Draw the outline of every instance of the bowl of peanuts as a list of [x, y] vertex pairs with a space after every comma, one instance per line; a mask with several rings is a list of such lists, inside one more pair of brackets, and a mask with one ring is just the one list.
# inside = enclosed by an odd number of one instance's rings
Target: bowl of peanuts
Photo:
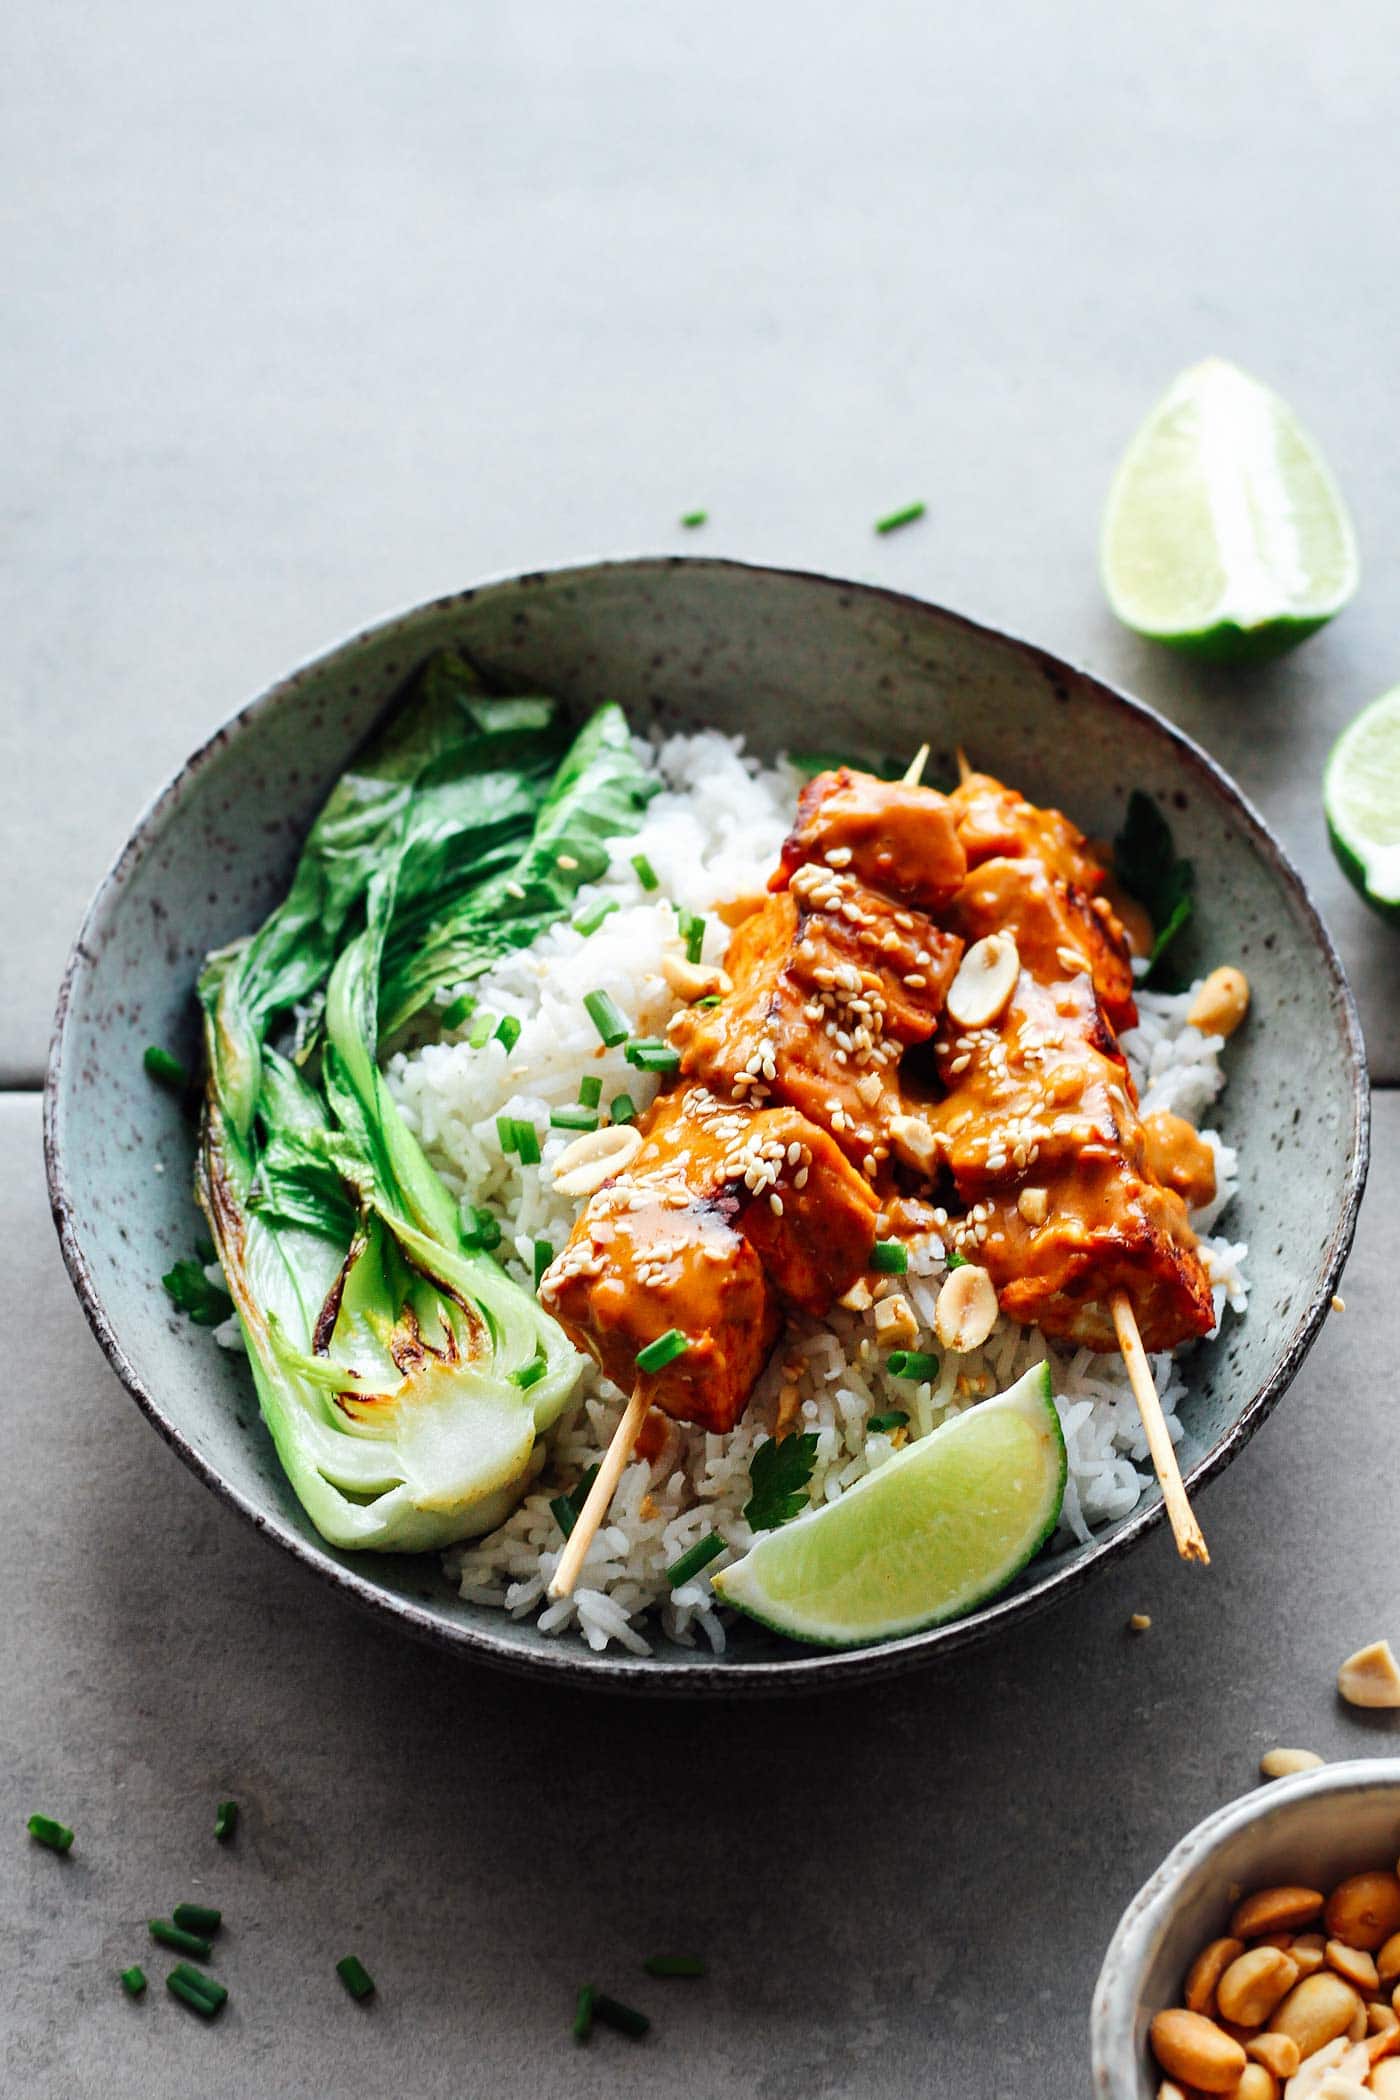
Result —
[[1128, 1907], [1111, 1941], [1093, 1999], [1092, 2038], [1094, 2100], [1196, 2100], [1204, 2093], [1256, 2100], [1400, 2100], [1400, 1757], [1329, 1764], [1279, 1780], [1217, 1811], [1183, 1839]]

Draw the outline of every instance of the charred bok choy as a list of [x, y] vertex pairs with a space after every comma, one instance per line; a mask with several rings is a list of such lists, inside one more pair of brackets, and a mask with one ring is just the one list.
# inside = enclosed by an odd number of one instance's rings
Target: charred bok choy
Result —
[[196, 1185], [249, 1352], [264, 1417], [297, 1496], [325, 1539], [341, 1548], [424, 1551], [491, 1529], [506, 1516], [529, 1476], [535, 1443], [570, 1398], [581, 1362], [557, 1325], [465, 1230], [456, 1205], [399, 1113], [380, 1069], [380, 1050], [502, 956], [569, 912], [577, 887], [604, 871], [607, 837], [635, 830], [649, 792], [619, 710], [604, 706], [571, 743], [563, 711], [552, 699], [491, 697], [464, 659], [443, 654], [425, 666], [406, 702], [337, 784], [310, 833], [286, 899], [256, 933], [210, 955], [200, 979], [208, 1068]]

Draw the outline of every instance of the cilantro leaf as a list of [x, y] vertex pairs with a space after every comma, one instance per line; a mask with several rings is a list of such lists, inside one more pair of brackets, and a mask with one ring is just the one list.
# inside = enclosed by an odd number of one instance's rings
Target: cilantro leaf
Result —
[[163, 1286], [174, 1304], [197, 1325], [213, 1327], [220, 1324], [232, 1314], [232, 1301], [224, 1291], [209, 1281], [200, 1262], [192, 1257], [177, 1262], [162, 1279]]
[[754, 1532], [776, 1529], [802, 1513], [807, 1504], [806, 1490], [814, 1470], [818, 1440], [816, 1433], [808, 1432], [768, 1440], [756, 1450], [750, 1468], [751, 1498], [745, 1506], [744, 1515]]
[[1114, 842], [1116, 874], [1123, 885], [1147, 910], [1155, 930], [1148, 983], [1152, 982], [1165, 953], [1193, 915], [1194, 864], [1176, 856], [1170, 825], [1151, 797], [1136, 789], [1130, 797], [1124, 825]]

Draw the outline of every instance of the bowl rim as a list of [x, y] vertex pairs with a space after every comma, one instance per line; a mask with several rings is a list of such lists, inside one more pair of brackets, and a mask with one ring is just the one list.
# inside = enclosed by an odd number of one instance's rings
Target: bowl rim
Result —
[[1137, 2100], [1134, 2033], [1144, 1971], [1174, 1913], [1185, 1877], [1216, 1854], [1227, 1839], [1254, 1825], [1285, 1819], [1301, 1801], [1324, 1795], [1389, 1790], [1395, 1792], [1400, 1812], [1400, 1755], [1341, 1760], [1260, 1785], [1211, 1812], [1180, 1839], [1126, 1907], [1108, 1944], [1091, 2003], [1091, 2053], [1094, 2100]]
[[893, 610], [936, 620], [1012, 651], [1041, 676], [1078, 680], [1173, 751], [1184, 767], [1230, 807], [1285, 891], [1317, 951], [1350, 1058], [1350, 1152], [1339, 1209], [1313, 1290], [1277, 1366], [1227, 1431], [1185, 1476], [1197, 1492], [1226, 1467], [1260, 1427], [1292, 1381], [1319, 1333], [1350, 1250], [1369, 1164], [1370, 1107], [1366, 1056], [1357, 1009], [1338, 953], [1302, 876], [1262, 816], [1210, 754], [1157, 711], [1096, 674], [1023, 638], [912, 594], [819, 571], [721, 557], [642, 554], [507, 573], [379, 618], [282, 676], [212, 731], [149, 801], [93, 893], [66, 964], [57, 1002], [44, 1087], [43, 1137], [50, 1206], [66, 1268], [94, 1336], [123, 1386], [169, 1446], [222, 1501], [324, 1581], [408, 1633], [447, 1653], [475, 1656], [518, 1675], [646, 1696], [802, 1694], [872, 1680], [958, 1654], [1049, 1608], [1144, 1537], [1166, 1514], [1160, 1495], [1146, 1497], [1113, 1534], [1011, 1596], [1003, 1596], [974, 1615], [898, 1639], [845, 1650], [794, 1649], [793, 1655], [736, 1665], [721, 1655], [682, 1662], [659, 1650], [645, 1657], [599, 1653], [565, 1642], [527, 1650], [474, 1621], [450, 1622], [408, 1597], [387, 1589], [242, 1493], [201, 1454], [143, 1381], [114, 1327], [75, 1224], [64, 1150], [63, 1083], [73, 998], [99, 922], [113, 909], [151, 841], [207, 765], [308, 680], [350, 662], [369, 644], [400, 636], [411, 642], [416, 629], [487, 594], [568, 586], [615, 571], [656, 575], [697, 568], [791, 581], [883, 602]]

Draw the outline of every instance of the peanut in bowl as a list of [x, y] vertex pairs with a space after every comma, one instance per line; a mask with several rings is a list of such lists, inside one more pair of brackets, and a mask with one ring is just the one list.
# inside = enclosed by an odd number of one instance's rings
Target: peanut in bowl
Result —
[[[1380, 1915], [1350, 1916], [1367, 1891], [1354, 1877], [1373, 1876], [1387, 1901], [1400, 1856], [1400, 1758], [1325, 1765], [1270, 1784], [1214, 1813], [1183, 1839], [1128, 1907], [1110, 1943], [1092, 2003], [1092, 2057], [1095, 2100], [1155, 2100], [1160, 2092], [1226, 2091], [1247, 2100], [1310, 2090], [1386, 2094], [1400, 2079], [1400, 2051], [1389, 2053], [1395, 1986], [1379, 1982], [1395, 1923]], [[1267, 1893], [1295, 1892], [1295, 1906], [1286, 1919], [1265, 1913]]]

